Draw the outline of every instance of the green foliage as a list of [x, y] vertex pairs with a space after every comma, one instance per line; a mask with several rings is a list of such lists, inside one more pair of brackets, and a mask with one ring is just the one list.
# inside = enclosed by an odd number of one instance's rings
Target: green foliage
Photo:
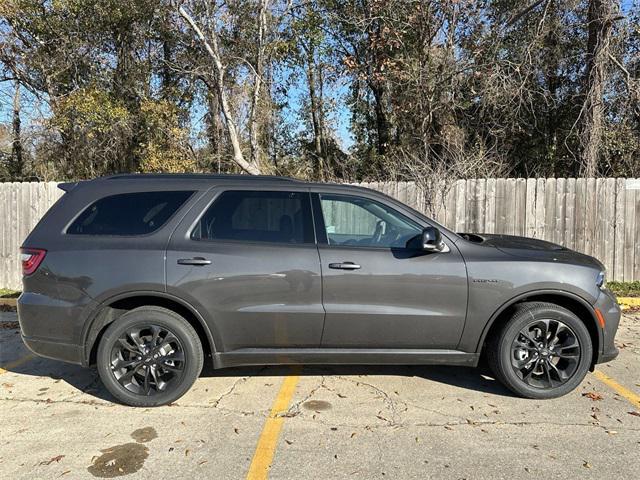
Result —
[[[261, 31], [260, 16], [261, 0], [230, 0], [225, 2], [149, 0], [1, 0], [0, 5], [0, 78], [18, 79], [23, 91], [46, 108], [26, 108], [25, 151], [30, 173], [47, 178], [82, 178], [124, 171], [240, 171], [229, 131], [238, 130], [236, 146], [248, 160], [256, 150], [262, 170], [318, 179], [359, 180], [403, 177], [414, 180], [508, 174], [514, 176], [576, 176], [580, 170], [580, 130], [584, 116], [589, 30], [588, 12], [591, 1], [462, 0], [270, 0]], [[615, 10], [600, 102], [604, 107], [604, 124], [599, 136], [598, 175], [640, 177], [640, 3], [636, 0], [623, 11]], [[187, 8], [209, 41], [215, 37], [224, 70], [221, 81], [209, 51], [177, 11], [177, 3]], [[260, 64], [262, 88], [255, 99], [252, 91]], [[227, 95], [228, 111], [223, 113], [221, 91]], [[6, 124], [3, 131], [11, 137], [11, 125]], [[262, 30], [264, 49], [257, 44]], [[0, 160], [8, 155], [3, 147]]]
[[198, 165], [194, 158], [189, 155], [188, 144], [188, 131], [179, 125], [179, 112], [175, 105], [168, 101], [145, 100], [141, 103], [140, 114], [142, 122], [142, 130], [140, 136], [144, 141], [139, 144], [141, 162], [138, 169], [142, 172], [153, 173], [163, 172], [167, 173], [194, 172], [198, 170]]
[[640, 281], [626, 282], [618, 282], [608, 281], [606, 285], [616, 296], [621, 297], [640, 297]]

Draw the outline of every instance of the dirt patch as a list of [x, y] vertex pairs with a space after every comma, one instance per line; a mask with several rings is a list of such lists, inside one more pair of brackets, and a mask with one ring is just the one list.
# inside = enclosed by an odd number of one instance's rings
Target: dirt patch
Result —
[[136, 430], [131, 433], [131, 437], [138, 443], [145, 443], [150, 441], [158, 437], [156, 430], [152, 427], [145, 427]]
[[141, 469], [148, 456], [148, 451], [147, 447], [138, 443], [129, 443], [110, 447], [101, 451], [102, 455], [94, 459], [92, 465], [86, 469], [95, 477], [104, 478], [112, 478], [126, 475], [134, 473]]
[[320, 400], [311, 400], [303, 403], [303, 407], [308, 410], [315, 411], [321, 411], [328, 410], [332, 408], [332, 406], [329, 402]]
[[18, 329], [20, 324], [16, 321], [3, 321], [1, 322], [0, 323], [0, 329]]

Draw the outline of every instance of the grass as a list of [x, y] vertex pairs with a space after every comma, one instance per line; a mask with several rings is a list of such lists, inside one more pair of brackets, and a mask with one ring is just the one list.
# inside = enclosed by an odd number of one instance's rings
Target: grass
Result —
[[0, 288], [0, 298], [16, 298], [21, 294], [19, 293], [21, 292], [8, 289]]
[[610, 281], [612, 282], [607, 282], [606, 286], [618, 297], [640, 297], [640, 281], [626, 282], [618, 282]]

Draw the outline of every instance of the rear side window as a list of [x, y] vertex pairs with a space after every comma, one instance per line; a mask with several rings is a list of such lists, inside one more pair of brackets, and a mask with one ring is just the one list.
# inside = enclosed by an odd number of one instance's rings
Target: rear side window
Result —
[[193, 231], [191, 237], [197, 240], [225, 240], [295, 244], [313, 243], [314, 239], [309, 197], [308, 193], [300, 192], [266, 191], [228, 191], [221, 194], [205, 213]]
[[80, 214], [67, 230], [66, 234], [87, 235], [107, 235], [128, 236], [143, 235], [151, 233], [162, 227], [167, 221], [186, 201], [194, 193], [191, 191], [159, 191], [155, 192], [141, 192], [121, 194], [105, 197], [93, 203]]

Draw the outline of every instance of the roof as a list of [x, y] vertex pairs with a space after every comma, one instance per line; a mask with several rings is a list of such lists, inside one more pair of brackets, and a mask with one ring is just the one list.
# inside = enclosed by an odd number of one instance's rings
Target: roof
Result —
[[211, 174], [189, 173], [167, 174], [169, 173], [159, 173], [157, 174], [119, 174], [101, 178], [103, 180], [156, 180], [160, 179], [169, 180], [232, 180], [265, 181], [274, 181], [303, 182], [294, 178], [282, 176], [258, 175], [236, 174]]

